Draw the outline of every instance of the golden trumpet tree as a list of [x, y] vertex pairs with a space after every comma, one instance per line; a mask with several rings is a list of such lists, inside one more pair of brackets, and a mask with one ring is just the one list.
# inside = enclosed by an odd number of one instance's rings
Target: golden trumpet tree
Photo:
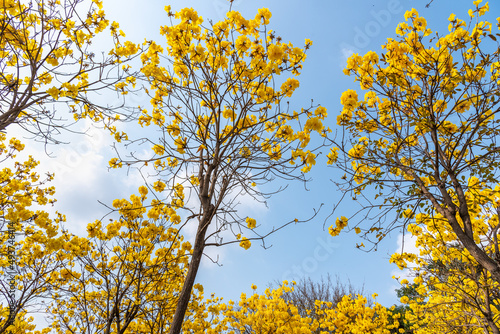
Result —
[[[101, 105], [94, 100], [93, 92], [110, 89], [110, 93], [117, 91], [126, 95], [128, 85], [134, 85], [136, 74], [129, 71], [129, 66], [123, 63], [134, 57], [139, 51], [138, 46], [128, 41], [122, 41], [124, 34], [119, 28], [118, 22], [108, 22], [102, 9], [102, 1], [64, 0], [59, 1], [33, 0], [26, 1], [16, 0], [5, 0], [0, 5], [0, 131], [12, 124], [17, 124], [34, 135], [57, 142], [51, 135], [68, 124], [65, 120], [68, 116], [54, 111], [53, 102], [64, 102], [75, 119], [89, 117], [96, 121], [113, 120], [117, 111], [124, 114], [123, 106]], [[93, 52], [99, 52], [91, 46], [97, 35], [108, 28], [111, 32], [113, 46], [107, 55], [98, 56]]]
[[[431, 331], [437, 333], [459, 331], [466, 331], [472, 333], [499, 333], [500, 319], [500, 285], [485, 268], [481, 266], [468, 250], [458, 243], [453, 232], [442, 215], [434, 211], [429, 214], [420, 213], [416, 217], [416, 222], [407, 227], [415, 238], [420, 251], [418, 256], [407, 254], [397, 254], [392, 257], [401, 267], [410, 266], [415, 277], [413, 284], [419, 298], [402, 300], [411, 307], [410, 318], [423, 333]], [[477, 229], [477, 244], [488, 256], [498, 259], [498, 247], [495, 240], [498, 227], [498, 187], [493, 191], [484, 189], [484, 185], [475, 184], [480, 179], [473, 177], [469, 179], [468, 189], [465, 194], [472, 220]], [[410, 284], [405, 280], [404, 285]]]
[[64, 215], [57, 213], [55, 218], [51, 218], [49, 214], [43, 210], [45, 206], [51, 206], [56, 202], [53, 198], [54, 188], [45, 184], [54, 178], [52, 174], [47, 174], [46, 178], [40, 176], [36, 170], [38, 163], [31, 155], [25, 162], [17, 162], [15, 158], [17, 153], [24, 149], [24, 144], [14, 138], [7, 141], [5, 134], [0, 133], [0, 160], [5, 167], [0, 170], [0, 251], [0, 272], [2, 279], [0, 286], [1, 301], [0, 320], [0, 333], [22, 332], [35, 328], [26, 312], [44, 309], [43, 301], [52, 298], [52, 288], [58, 284], [51, 279], [64, 267], [65, 259], [62, 255], [67, 244], [80, 242], [78, 238], [65, 239], [59, 233], [59, 226], [65, 219]]
[[[329, 163], [335, 164], [352, 177], [346, 181], [353, 197], [368, 199], [364, 208], [375, 223], [368, 227], [361, 225], [351, 226], [368, 238], [374, 235], [376, 244], [391, 230], [408, 224], [416, 214], [440, 214], [439, 224], [446, 224], [450, 232], [448, 239], [458, 241], [482, 269], [487, 271], [492, 280], [500, 283], [500, 266], [498, 248], [498, 222], [493, 219], [485, 221], [476, 219], [474, 202], [480, 202], [483, 207], [497, 206], [492, 199], [498, 194], [500, 150], [499, 142], [500, 126], [496, 118], [499, 112], [500, 55], [496, 38], [499, 24], [480, 20], [488, 10], [488, 5], [475, 1], [475, 8], [469, 11], [469, 21], [465, 22], [452, 14], [449, 18], [449, 33], [445, 35], [433, 34], [426, 22], [414, 9], [405, 13], [406, 22], [400, 23], [397, 29], [398, 39], [388, 39], [381, 56], [372, 51], [363, 56], [355, 55], [349, 58], [345, 73], [353, 76], [366, 93], [360, 98], [355, 90], [345, 91], [341, 97], [343, 109], [336, 120], [345, 133], [345, 140], [337, 143], [329, 155]], [[349, 225], [349, 219], [342, 216], [330, 230], [333, 236]], [[367, 194], [374, 189], [373, 200]], [[481, 198], [487, 192], [489, 199]]]
[[[119, 215], [118, 219], [110, 219], [107, 223], [100, 219], [87, 225], [88, 237], [79, 244], [67, 250], [68, 263], [58, 275], [59, 285], [54, 291], [63, 297], [54, 299], [50, 307], [53, 321], [52, 327], [56, 333], [78, 332], [83, 333], [164, 333], [169, 327], [184, 280], [191, 246], [189, 242], [183, 242], [178, 230], [172, 226], [176, 216], [175, 210], [166, 206], [148, 206], [147, 198], [148, 192], [146, 187], [141, 186], [138, 194], [131, 195], [129, 199], [117, 199], [112, 203]], [[190, 303], [188, 316], [197, 309]], [[195, 304], [200, 297], [193, 293], [193, 301]]]
[[[147, 202], [147, 187], [139, 187], [139, 194], [130, 196], [130, 200], [118, 199], [112, 203], [120, 218], [104, 223], [100, 219], [87, 226], [87, 238], [77, 237], [60, 228], [66, 217], [56, 212], [56, 217], [52, 218], [42, 207], [54, 204], [55, 187], [47, 187], [46, 183], [52, 180], [53, 174], [48, 174], [45, 180], [35, 170], [38, 164], [31, 156], [24, 162], [14, 162], [16, 154], [24, 149], [24, 145], [14, 137], [7, 142], [5, 134], [0, 134], [0, 156], [4, 165], [0, 175], [0, 224], [1, 232], [0, 273], [2, 277], [0, 284], [1, 301], [0, 312], [0, 333], [28, 332], [33, 333], [65, 333], [69, 331], [85, 333], [165, 333], [169, 328], [186, 273], [191, 247], [190, 242], [184, 242], [174, 225], [179, 217], [171, 207], [158, 205], [150, 206]], [[186, 316], [190, 319], [197, 311], [203, 295], [199, 293], [193, 293]], [[51, 325], [38, 332], [31, 315], [34, 311], [44, 315]], [[202, 291], [202, 286], [196, 286], [197, 291]]]
[[[141, 55], [143, 65], [141, 71], [150, 83], [146, 91], [151, 95], [151, 110], [143, 109], [139, 121], [140, 126], [148, 127], [148, 138], [130, 141], [126, 144], [141, 143], [150, 146], [150, 155], [117, 156], [110, 161], [111, 168], [129, 165], [153, 167], [154, 171], [148, 171], [156, 180], [150, 187], [158, 193], [159, 202], [188, 213], [178, 224], [195, 224], [197, 230], [185, 284], [181, 293], [170, 333], [179, 333], [205, 246], [238, 243], [246, 249], [250, 247], [252, 239], [262, 239], [267, 234], [259, 234], [256, 221], [251, 217], [239, 217], [236, 208], [236, 196], [247, 195], [263, 201], [265, 195], [259, 187], [276, 178], [304, 180], [303, 173], [308, 172], [315, 163], [315, 153], [307, 148], [313, 131], [323, 135], [328, 131], [322, 122], [326, 115], [326, 109], [322, 107], [293, 110], [283, 103], [300, 86], [296, 77], [300, 72], [311, 42], [307, 39], [304, 49], [283, 41], [274, 31], [268, 29], [271, 13], [266, 9], [260, 9], [254, 18], [248, 20], [236, 11], [227, 12], [227, 18], [214, 24], [206, 24], [194, 9], [186, 8], [174, 14], [167, 5], [166, 10], [172, 23], [160, 29], [166, 40], [166, 46], [147, 41], [149, 49]], [[193, 206], [185, 202], [190, 198], [200, 203]]]

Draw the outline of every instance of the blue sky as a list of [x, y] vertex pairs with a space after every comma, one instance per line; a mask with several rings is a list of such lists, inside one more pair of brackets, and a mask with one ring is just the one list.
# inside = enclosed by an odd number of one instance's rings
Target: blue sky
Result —
[[[400, 247], [401, 235], [396, 231], [384, 240], [376, 252], [365, 253], [354, 246], [362, 241], [353, 233], [331, 238], [326, 230], [334, 221], [337, 215], [347, 216], [357, 210], [356, 203], [345, 200], [336, 215], [328, 218], [334, 203], [338, 202], [341, 194], [331, 180], [340, 177], [334, 169], [326, 167], [325, 152], [308, 176], [312, 179], [305, 189], [303, 184], [290, 184], [288, 189], [269, 200], [267, 207], [242, 199], [241, 209], [244, 215], [251, 215], [265, 228], [278, 226], [295, 218], [306, 219], [324, 203], [316, 218], [310, 222], [291, 226], [269, 237], [266, 243], [270, 248], [265, 250], [256, 243], [247, 251], [235, 245], [207, 250], [212, 257], [219, 256], [219, 266], [204, 257], [197, 281], [204, 285], [206, 294], [214, 293], [226, 300], [239, 298], [240, 292], [251, 293], [250, 284], [256, 284], [260, 293], [274, 280], [310, 278], [317, 280], [329, 274], [360, 288], [364, 285], [366, 295], [378, 293], [377, 301], [387, 306], [398, 302], [394, 290], [399, 285], [390, 277], [400, 274], [396, 266], [388, 263], [389, 256]], [[460, 18], [467, 19], [467, 9], [472, 8], [472, 1], [456, 1], [434, 0], [429, 9], [424, 7], [430, 0], [396, 0], [312, 1], [284, 0], [262, 1], [236, 0], [232, 6], [246, 17], [254, 17], [258, 8], [268, 7], [273, 15], [270, 26], [285, 40], [301, 46], [308, 37], [314, 43], [308, 54], [300, 80], [300, 87], [291, 101], [291, 107], [310, 106], [311, 100], [326, 107], [329, 113], [328, 126], [335, 130], [336, 116], [341, 109], [340, 96], [345, 89], [358, 89], [352, 78], [342, 73], [346, 58], [351, 52], [363, 54], [370, 50], [380, 53], [380, 46], [389, 37], [394, 37], [397, 24], [402, 21], [405, 11], [414, 7], [428, 20], [428, 28], [446, 34], [449, 15], [453, 12]], [[97, 201], [111, 203], [114, 198], [128, 197], [142, 183], [142, 179], [132, 172], [128, 175], [123, 171], [108, 171], [106, 165], [113, 152], [110, 148], [112, 141], [109, 136], [91, 128], [89, 136], [68, 136], [73, 145], [50, 147], [54, 158], [43, 156], [41, 169], [56, 171], [56, 185], [59, 210], [67, 214], [68, 219], [67, 228], [78, 233], [85, 231], [86, 224], [102, 216], [106, 211]], [[118, 21], [130, 40], [139, 42], [146, 38], [162, 42], [158, 26], [168, 24], [163, 7], [170, 4], [174, 10], [192, 6], [206, 21], [211, 19], [215, 22], [223, 17], [229, 5], [226, 0], [170, 1], [146, 0], [142, 1], [104, 0], [105, 9], [109, 19]], [[490, 1], [489, 21], [493, 21], [500, 12], [499, 2]], [[134, 97], [132, 103], [143, 104], [147, 99]], [[41, 150], [34, 145], [28, 150]]]

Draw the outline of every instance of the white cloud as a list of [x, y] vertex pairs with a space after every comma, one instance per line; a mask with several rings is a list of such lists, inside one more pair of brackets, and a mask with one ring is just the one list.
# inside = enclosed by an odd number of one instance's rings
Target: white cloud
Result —
[[418, 247], [416, 245], [417, 238], [407, 231], [404, 235], [401, 232], [398, 236], [396, 253], [397, 252], [401, 252], [412, 253], [418, 255], [419, 255], [420, 251]]

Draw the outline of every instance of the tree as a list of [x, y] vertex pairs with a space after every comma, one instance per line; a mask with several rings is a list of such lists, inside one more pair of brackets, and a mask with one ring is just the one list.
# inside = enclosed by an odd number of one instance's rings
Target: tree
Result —
[[[500, 283], [500, 264], [498, 257], [497, 222], [493, 219], [474, 220], [478, 213], [473, 211], [476, 204], [485, 209], [497, 207], [499, 147], [497, 141], [500, 130], [499, 123], [494, 119], [499, 111], [499, 49], [489, 44], [491, 24], [487, 22], [479, 22], [479, 17], [487, 12], [489, 5], [480, 6], [476, 0], [476, 9], [469, 12], [471, 19], [469, 25], [452, 14], [449, 19], [451, 32], [447, 35], [430, 38], [431, 30], [426, 27], [426, 21], [414, 10], [405, 13], [406, 21], [398, 26], [399, 40], [391, 39], [382, 47], [388, 51], [380, 56], [371, 51], [364, 56], [354, 55], [349, 59], [345, 73], [356, 77], [362, 89], [368, 90], [363, 101], [359, 100], [356, 92], [350, 89], [342, 94], [343, 109], [337, 120], [347, 134], [330, 153], [330, 163], [334, 163], [352, 176], [347, 185], [354, 196], [367, 199], [368, 215], [377, 222], [365, 231], [365, 237], [375, 233], [375, 244], [401, 221], [404, 226], [418, 213], [440, 215], [439, 224], [447, 224], [453, 240], [458, 240], [482, 268], [486, 269], [494, 280]], [[337, 219], [337, 226], [330, 229], [335, 236], [347, 225], [348, 218]], [[374, 202], [367, 197], [368, 187], [375, 189]], [[393, 220], [389, 220], [394, 209], [398, 216]], [[426, 46], [426, 41], [435, 42], [435, 46]], [[355, 231], [362, 232], [359, 226]]]
[[[12, 167], [3, 168], [0, 174], [1, 250], [0, 255], [1, 273], [4, 278], [0, 284], [2, 303], [0, 310], [0, 333], [33, 331], [35, 326], [29, 314], [33, 312], [45, 313], [51, 325], [43, 329], [43, 333], [53, 332], [112, 333], [153, 332], [164, 333], [169, 327], [186, 273], [191, 244], [183, 241], [174, 225], [178, 217], [172, 208], [156, 205], [147, 209], [147, 189], [143, 186], [139, 188], [139, 195], [131, 195], [130, 200], [118, 199], [112, 203], [121, 216], [104, 226], [101, 219], [87, 225], [88, 238], [78, 237], [61, 228], [66, 217], [58, 212], [53, 219], [42, 207], [55, 204], [55, 188], [45, 186], [54, 177], [50, 173], [44, 180], [35, 170], [38, 163], [30, 156], [26, 162], [11, 162]], [[4, 156], [2, 162], [7, 165], [24, 146], [20, 141], [14, 138], [7, 142], [5, 134], [0, 134], [0, 155]], [[203, 297], [201, 293], [193, 292], [187, 316], [192, 317]], [[202, 291], [202, 286], [196, 286], [196, 291]]]
[[[141, 57], [143, 63], [142, 72], [149, 82], [152, 110], [143, 110], [139, 120], [140, 126], [155, 127], [161, 136], [157, 140], [151, 137], [127, 141], [128, 146], [137, 143], [148, 144], [152, 150], [151, 155], [138, 157], [136, 153], [128, 157], [118, 156], [110, 161], [110, 167], [133, 166], [154, 166], [149, 172], [157, 180], [149, 187], [155, 190], [161, 203], [188, 213], [181, 225], [196, 224], [197, 230], [186, 280], [180, 296], [170, 333], [179, 333], [195, 279], [205, 247], [236, 243], [247, 249], [253, 240], [262, 240], [268, 233], [258, 234], [257, 223], [252, 217], [238, 217], [236, 196], [247, 195], [262, 201], [277, 190], [267, 191], [261, 189], [274, 179], [305, 180], [304, 174], [315, 164], [315, 153], [306, 149], [312, 132], [327, 133], [322, 121], [326, 115], [326, 108], [320, 107], [291, 111], [289, 105], [284, 105], [285, 99], [291, 97], [300, 82], [294, 77], [300, 73], [305, 56], [305, 50], [282, 42], [275, 32], [266, 30], [271, 14], [267, 9], [261, 9], [254, 19], [248, 20], [235, 11], [228, 12], [225, 20], [204, 27], [201, 17], [192, 9], [185, 8], [174, 15], [167, 6], [168, 15], [179, 20], [177, 24], [162, 27], [161, 32], [166, 38], [166, 53], [170, 58], [163, 58], [164, 48], [154, 42], [149, 42], [149, 49]], [[200, 202], [195, 204], [187, 203], [185, 198]], [[305, 49], [312, 44], [307, 39]]]
[[[412, 296], [403, 301], [408, 304], [408, 311], [407, 318], [412, 318], [415, 325], [416, 333], [422, 332], [468, 332], [480, 333], [487, 332], [498, 333], [500, 321], [499, 308], [500, 304], [499, 285], [485, 269], [481, 267], [464, 247], [458, 243], [447, 241], [452, 238], [446, 224], [438, 224], [443, 219], [417, 216], [417, 219], [424, 221], [428, 227], [432, 224], [434, 228], [419, 229], [414, 223], [409, 226], [409, 230], [417, 238], [417, 242], [420, 246], [420, 256], [413, 261], [411, 271], [415, 278], [412, 286], [405, 280], [403, 288], [412, 291]], [[486, 212], [482, 212], [479, 216], [472, 216], [477, 220], [488, 218], [483, 216]], [[478, 207], [472, 207], [472, 212], [479, 212]]]
[[43, 302], [50, 299], [52, 295], [51, 291], [54, 285], [50, 279], [62, 269], [66, 260], [61, 253], [66, 245], [80, 242], [79, 238], [72, 238], [65, 241], [59, 233], [60, 224], [65, 221], [65, 216], [57, 212], [54, 218], [46, 210], [54, 204], [54, 187], [46, 185], [53, 179], [53, 174], [48, 174], [46, 178], [41, 177], [36, 170], [38, 163], [31, 155], [25, 162], [19, 162], [15, 160], [16, 154], [24, 149], [24, 144], [12, 137], [7, 143], [6, 135], [0, 132], [0, 155], [1, 163], [5, 166], [0, 171], [0, 254], [0, 272], [3, 278], [0, 284], [0, 292], [2, 299], [2, 303], [0, 311], [0, 333], [18, 332], [35, 328], [28, 316], [28, 311], [35, 311], [44, 308]]
[[[103, 220], [97, 220], [87, 226], [88, 237], [79, 244], [67, 249], [67, 256], [70, 261], [56, 278], [59, 282], [55, 290], [61, 297], [55, 298], [49, 308], [50, 313], [54, 313], [52, 326], [56, 333], [76, 332], [87, 333], [164, 333], [168, 328], [174, 313], [178, 294], [183, 285], [191, 245], [178, 236], [179, 231], [172, 226], [175, 218], [175, 211], [166, 207], [154, 207], [147, 210], [147, 188], [141, 185], [138, 195], [132, 194], [129, 199], [116, 199], [113, 204], [119, 211], [120, 217], [103, 226]], [[193, 292], [194, 302], [200, 297]], [[196, 309], [191, 303], [189, 313]]]
[[[191, 244], [184, 242], [177, 229], [173, 226], [178, 217], [173, 209], [166, 206], [155, 205], [148, 208], [146, 186], [139, 187], [139, 195], [132, 195], [129, 199], [116, 199], [113, 204], [120, 216], [103, 227], [102, 219], [87, 225], [88, 238], [78, 237], [61, 228], [66, 216], [56, 212], [55, 218], [42, 210], [44, 206], [54, 205], [55, 188], [45, 186], [54, 177], [50, 173], [45, 180], [35, 171], [38, 164], [32, 157], [22, 163], [11, 161], [25, 146], [14, 137], [7, 143], [5, 134], [0, 134], [0, 154], [3, 158], [1, 163], [13, 165], [0, 170], [0, 222], [1, 233], [0, 272], [4, 278], [0, 283], [2, 302], [0, 309], [0, 333], [33, 331], [35, 326], [29, 314], [33, 312], [44, 313], [52, 323], [41, 332], [62, 333], [70, 332], [99, 333], [166, 332], [169, 328], [186, 273]], [[203, 298], [202, 285], [197, 285], [186, 316], [193, 317], [199, 309], [198, 305]]]
[[[488, 4], [480, 5], [480, 1], [474, 1], [475, 8], [469, 11], [469, 24], [452, 14], [449, 18], [450, 34], [433, 36], [425, 21], [414, 9], [405, 13], [405, 20], [397, 27], [398, 40], [391, 39], [382, 47], [387, 51], [379, 57], [374, 51], [362, 56], [354, 55], [349, 59], [345, 73], [354, 76], [363, 90], [367, 90], [363, 100], [358, 99], [357, 91], [349, 90], [342, 94], [343, 110], [336, 120], [344, 129], [345, 139], [338, 142], [329, 155], [329, 163], [334, 163], [351, 176], [344, 186], [355, 197], [365, 201], [364, 213], [376, 223], [368, 227], [355, 226], [356, 231], [376, 244], [385, 237], [390, 230], [403, 226], [418, 238], [417, 245], [426, 249], [425, 253], [434, 259], [439, 258], [447, 265], [463, 263], [465, 267], [452, 274], [453, 280], [462, 279], [474, 273], [479, 274], [467, 293], [476, 293], [481, 290], [496, 291], [500, 282], [500, 256], [498, 238], [499, 224], [496, 211], [499, 206], [499, 145], [500, 123], [495, 119], [500, 111], [499, 64], [500, 56], [496, 34], [492, 34], [492, 24], [479, 20], [488, 10]], [[487, 306], [488, 297], [475, 307], [481, 323], [486, 322], [490, 331], [497, 333], [498, 321], [492, 306]], [[411, 253], [393, 254], [391, 260], [403, 269], [409, 261], [421, 265], [424, 260]], [[336, 236], [350, 221], [342, 216], [329, 231]], [[458, 243], [463, 251], [451, 248], [451, 243]], [[438, 293], [448, 293], [449, 288], [443, 290], [437, 285]], [[370, 190], [376, 190], [373, 199], [368, 196]]]
[[115, 112], [128, 115], [121, 106], [101, 105], [95, 101], [95, 92], [101, 92], [108, 89], [126, 94], [128, 85], [135, 84], [136, 77], [123, 62], [130, 60], [139, 52], [138, 46], [128, 41], [122, 43], [120, 39], [125, 36], [115, 21], [110, 28], [113, 40], [113, 47], [108, 55], [96, 56], [91, 45], [97, 35], [109, 26], [109, 21], [105, 18], [101, 0], [86, 1], [80, 0], [47, 1], [41, 0], [8, 0], [1, 3], [0, 12], [0, 131], [4, 131], [10, 124], [17, 124], [34, 136], [47, 141], [58, 142], [52, 135], [68, 125], [66, 115], [58, 113], [50, 106], [57, 101], [65, 103], [75, 119], [88, 117], [96, 121], [105, 121], [107, 125], [115, 119]]
[[84, 242], [79, 238], [60, 231], [60, 225], [65, 219], [64, 215], [57, 213], [54, 219], [43, 209], [43, 205], [54, 204], [54, 188], [42, 186], [54, 177], [49, 173], [44, 181], [35, 171], [37, 161], [31, 157], [23, 163], [11, 161], [15, 152], [23, 149], [24, 145], [14, 138], [7, 145], [5, 131], [10, 125], [17, 124], [36, 138], [57, 143], [57, 139], [53, 135], [70, 125], [65, 119], [67, 115], [55, 111], [53, 103], [58, 102], [67, 105], [75, 120], [88, 117], [95, 121], [102, 121], [113, 133], [114, 127], [110, 124], [117, 118], [111, 105], [100, 105], [94, 100], [96, 92], [101, 92], [108, 89], [116, 93], [127, 94], [129, 85], [134, 86], [136, 73], [132, 73], [125, 64], [141, 51], [134, 43], [122, 42], [123, 33], [115, 21], [111, 25], [112, 46], [109, 54], [97, 58], [91, 45], [97, 35], [110, 25], [104, 14], [100, 0], [88, 2], [80, 0], [53, 1], [33, 0], [27, 1], [9, 0], [0, 4], [0, 117], [1, 153], [7, 156], [1, 162], [9, 167], [2, 168], [1, 189], [1, 226], [4, 232], [2, 236], [2, 270], [10, 280], [2, 283], [1, 292], [8, 306], [2, 306], [2, 317], [0, 321], [0, 334], [12, 330], [24, 331], [35, 327], [27, 316], [31, 311], [45, 310], [44, 301], [54, 297], [53, 290], [60, 283], [54, 280], [68, 263], [64, 256], [67, 249]]

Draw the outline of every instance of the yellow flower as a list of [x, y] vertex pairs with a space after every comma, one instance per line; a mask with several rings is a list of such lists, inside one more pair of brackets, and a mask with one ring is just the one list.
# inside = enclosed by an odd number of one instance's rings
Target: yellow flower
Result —
[[190, 176], [190, 181], [193, 186], [198, 186], [200, 183], [199, 179], [197, 179], [199, 178], [193, 175]]
[[54, 87], [49, 88], [46, 92], [50, 95], [50, 96], [56, 100], [58, 100], [60, 92], [58, 88]]
[[289, 78], [281, 85], [281, 89], [283, 93], [285, 93], [286, 96], [291, 97], [293, 93], [299, 86], [299, 82], [297, 79], [293, 78]]
[[329, 229], [329, 234], [333, 236], [335, 236], [339, 235], [343, 228], [347, 226], [348, 221], [346, 217], [342, 216], [339, 220], [339, 218], [336, 219], [336, 227], [334, 228], [332, 224]]
[[320, 117], [314, 117], [309, 119], [308, 119], [305, 124], [304, 128], [309, 131], [317, 131], [319, 134], [324, 128], [324, 126], [319, 118]]
[[268, 57], [270, 61], [275, 62], [281, 63], [284, 52], [281, 46], [273, 44], [271, 44], [268, 48]]
[[489, 11], [489, 5], [487, 2], [485, 5], [480, 8], [479, 9], [478, 15], [481, 16], [485, 14], [485, 13]]
[[249, 148], [246, 146], [244, 146], [244, 147], [240, 149], [240, 155], [244, 158], [249, 158], [251, 156], [251, 152]]
[[24, 149], [25, 145], [23, 144], [18, 140], [14, 138], [11, 138], [9, 142], [9, 146], [13, 149], [18, 151], [22, 151]]
[[418, 15], [418, 13], [416, 9], [414, 8], [413, 7], [411, 11], [406, 11], [404, 15], [405, 20], [408, 20], [410, 18], [419, 16]]
[[262, 9], [258, 9], [258, 14], [256, 15], [256, 19], [262, 19], [264, 24], [266, 25], [269, 24], [269, 19], [270, 19], [272, 15], [268, 8], [260, 8]]
[[187, 140], [186, 138], [182, 138], [178, 137], [174, 139], [174, 142], [177, 147], [177, 151], [181, 154], [183, 154], [185, 153], [185, 149], [187, 145]]
[[246, 250], [250, 248], [251, 246], [251, 244], [250, 240], [249, 240], [245, 237], [243, 237], [240, 242], [239, 245]]
[[251, 42], [248, 37], [244, 35], [241, 35], [236, 39], [235, 44], [235, 48], [239, 51], [243, 52], [247, 51], [250, 47], [251, 46]]
[[120, 208], [122, 205], [122, 201], [118, 199], [114, 199], [116, 200], [113, 200], [112, 204], [114, 208]]
[[153, 184], [153, 189], [158, 192], [162, 192], [165, 189], [166, 185], [165, 183], [159, 180], [157, 181]]
[[139, 189], [139, 193], [140, 193], [142, 197], [146, 197], [146, 196], [148, 193], [148, 189], [144, 186], [140, 186]]
[[117, 158], [112, 158], [109, 162], [109, 166], [112, 168], [118, 168], [122, 167], [122, 162], [117, 160], [119, 159]]
[[155, 144], [152, 149], [156, 153], [154, 154], [160, 155], [160, 156], [164, 154], [165, 151], [164, 146]]
[[256, 227], [256, 220], [252, 218], [248, 217], [247, 216], [246, 221], [248, 228], [252, 229]]
[[330, 149], [330, 153], [327, 154], [328, 161], [327, 162], [328, 165], [332, 165], [333, 163], [337, 162], [338, 158], [338, 150], [340, 150], [336, 147]]
[[347, 222], [348, 222], [347, 218], [343, 216], [341, 216], [340, 220], [338, 217], [336, 220], [336, 226], [340, 228], [343, 228], [347, 226]]
[[327, 115], [327, 109], [325, 107], [319, 106], [320, 107], [316, 108], [315, 112], [314, 112], [316, 116], [320, 118], [322, 121]]

